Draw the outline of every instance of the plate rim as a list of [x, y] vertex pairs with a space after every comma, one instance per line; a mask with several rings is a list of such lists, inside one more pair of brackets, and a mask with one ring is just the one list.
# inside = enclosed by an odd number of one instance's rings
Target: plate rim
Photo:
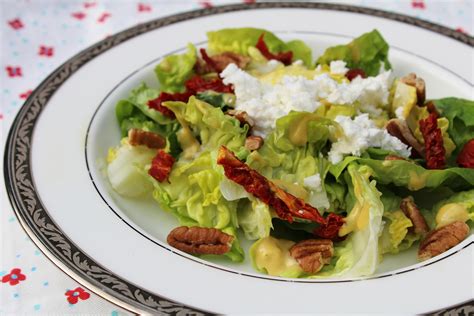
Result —
[[[19, 110], [9, 130], [4, 152], [4, 178], [7, 195], [16, 216], [23, 229], [45, 256], [63, 271], [67, 275], [88, 289], [107, 300], [125, 309], [135, 313], [150, 312], [208, 314], [209, 312], [172, 301], [162, 296], [147, 291], [117, 276], [103, 267], [86, 254], [69, 239], [56, 224], [42, 204], [31, 173], [31, 141], [36, 122], [55, 91], [77, 70], [91, 60], [108, 50], [130, 39], [161, 27], [196, 18], [230, 12], [258, 9], [285, 8], [328, 10], [370, 15], [405, 23], [428, 30], [453, 39], [472, 47], [474, 43], [473, 37], [437, 24], [402, 14], [364, 7], [340, 4], [288, 2], [264, 2], [249, 4], [233, 4], [184, 12], [148, 21], [126, 29], [84, 49], [62, 64], [42, 81]], [[122, 289], [122, 293], [87, 273], [99, 272], [114, 281], [107, 281]], [[467, 301], [448, 309], [458, 309], [474, 305], [474, 301]], [[59, 241], [51, 242], [47, 234], [53, 234]]]

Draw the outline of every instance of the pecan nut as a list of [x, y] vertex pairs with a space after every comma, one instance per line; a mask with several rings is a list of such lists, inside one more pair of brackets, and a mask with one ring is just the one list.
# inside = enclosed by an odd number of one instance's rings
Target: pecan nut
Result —
[[195, 66], [196, 73], [200, 74], [204, 74], [216, 71], [221, 73], [228, 65], [232, 63], [236, 64], [239, 68], [243, 69], [247, 66], [250, 61], [250, 57], [231, 52], [224, 52], [224, 53], [208, 56], [212, 62], [214, 68], [204, 61], [200, 59], [197, 62]]
[[429, 232], [429, 228], [423, 216], [411, 196], [410, 196], [403, 199], [400, 204], [400, 207], [404, 214], [410, 219], [413, 224], [413, 229], [414, 233], [424, 236]]
[[386, 129], [389, 134], [397, 138], [402, 142], [407, 145], [412, 147], [412, 154], [414, 149], [419, 156], [424, 157], [424, 147], [414, 136], [412, 132], [407, 125], [406, 121], [398, 119], [392, 119], [387, 122]]
[[166, 139], [159, 135], [155, 133], [133, 128], [128, 131], [128, 140], [131, 146], [136, 146], [143, 145], [148, 147], [152, 149], [158, 149], [166, 147]]
[[263, 145], [264, 141], [262, 137], [258, 136], [250, 136], [246, 138], [245, 143], [245, 148], [251, 151], [256, 150], [257, 150]]
[[421, 78], [417, 77], [415, 73], [411, 73], [406, 76], [401, 78], [400, 77], [400, 81], [408, 85], [415, 87], [417, 95], [417, 102], [419, 105], [423, 105], [426, 97], [425, 85], [425, 81]]
[[455, 246], [465, 239], [469, 233], [469, 226], [465, 223], [461, 221], [455, 221], [455, 222], [439, 228], [429, 233], [426, 237], [420, 244], [418, 252], [418, 257], [421, 261], [429, 259], [442, 253]]
[[309, 240], [304, 240], [297, 243], [290, 248], [290, 254], [298, 263], [303, 270], [304, 271], [309, 274], [314, 274], [318, 272], [323, 268], [324, 264], [329, 264], [334, 253], [333, 242], [328, 239], [307, 239]]
[[198, 255], [208, 254], [221, 255], [230, 251], [232, 242], [234, 237], [219, 230], [214, 228], [193, 227], [181, 226], [172, 230], [167, 237], [168, 244], [187, 253]]
[[250, 128], [252, 128], [255, 124], [252, 118], [251, 119], [247, 112], [243, 111], [235, 110], [231, 109], [233, 110], [229, 110], [225, 113], [233, 117], [238, 120], [241, 124], [241, 126], [245, 125], [245, 124], [249, 125]]
[[389, 161], [397, 160], [401, 160], [408, 161], [404, 158], [396, 155], [390, 154], [386, 156], [385, 156], [384, 160]]

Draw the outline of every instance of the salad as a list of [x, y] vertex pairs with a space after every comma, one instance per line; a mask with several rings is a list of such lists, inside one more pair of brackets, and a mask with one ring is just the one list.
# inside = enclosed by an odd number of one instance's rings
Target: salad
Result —
[[[455, 246], [469, 236], [474, 221], [474, 101], [452, 97], [433, 100], [427, 98], [425, 81], [414, 73], [398, 78], [393, 77], [388, 44], [377, 30], [366, 33], [346, 44], [327, 48], [323, 54], [314, 60], [310, 47], [301, 40], [284, 41], [265, 29], [236, 28], [208, 32], [208, 48], [198, 48], [189, 43], [185, 53], [166, 56], [156, 67], [157, 88], [141, 84], [116, 105], [115, 112], [122, 136], [119, 146], [109, 148], [107, 174], [112, 188], [123, 197], [139, 199], [151, 194], [161, 208], [177, 217], [177, 227], [168, 234], [167, 242], [173, 247], [203, 258], [223, 257], [241, 263], [248, 256], [257, 271], [273, 276], [299, 278], [371, 276], [386, 254], [396, 254], [417, 246], [419, 261], [432, 258]], [[240, 245], [243, 238], [254, 242], [246, 254]]]

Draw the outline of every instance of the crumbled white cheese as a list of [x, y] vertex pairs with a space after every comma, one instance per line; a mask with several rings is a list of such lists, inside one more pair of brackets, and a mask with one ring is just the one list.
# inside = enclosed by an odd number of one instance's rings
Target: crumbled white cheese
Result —
[[319, 173], [315, 173], [317, 174], [310, 176], [303, 179], [304, 186], [312, 190], [314, 190], [318, 192], [322, 192], [321, 178]]
[[331, 163], [335, 164], [341, 161], [344, 155], [349, 154], [356, 156], [360, 156], [367, 148], [372, 147], [382, 148], [382, 149], [395, 152], [399, 155], [406, 158], [409, 157], [411, 152], [409, 148], [397, 138], [389, 134], [385, 129], [381, 129], [377, 127], [371, 119], [370, 121], [368, 114], [362, 114], [352, 119], [347, 116], [338, 116], [334, 119], [342, 128], [344, 132], [344, 136], [337, 140], [332, 146], [328, 156]]
[[336, 60], [338, 61], [331, 61], [330, 64], [330, 73], [336, 75], [344, 75], [347, 73], [348, 69], [347, 67], [346, 69], [346, 62], [345, 62], [341, 60]]
[[314, 112], [321, 104], [316, 97], [317, 90], [313, 81], [300, 76], [283, 76], [281, 81], [274, 85], [264, 83], [240, 69], [234, 64], [229, 64], [221, 74], [224, 84], [233, 84], [236, 97], [236, 104], [235, 109], [247, 112], [250, 117], [255, 121], [254, 134], [265, 137], [271, 130], [275, 128], [275, 123], [277, 119], [288, 114], [291, 110], [300, 111]]
[[[255, 122], [254, 134], [265, 137], [275, 126], [276, 120], [292, 111], [302, 111], [313, 112], [321, 106], [321, 100], [326, 100], [333, 104], [359, 104], [359, 108], [374, 115], [380, 115], [382, 111], [380, 107], [386, 105], [388, 101], [390, 82], [390, 71], [384, 72], [375, 77], [363, 78], [358, 77], [351, 82], [344, 82], [340, 83], [330, 77], [328, 73], [318, 74], [311, 80], [301, 76], [284, 76], [274, 85], [262, 82], [255, 77], [240, 69], [234, 64], [229, 64], [220, 75], [224, 83], [233, 85], [236, 97], [236, 110], [246, 111]], [[336, 71], [341, 71], [341, 66], [345, 67], [343, 60], [330, 63]], [[278, 67], [277, 63], [272, 63], [272, 67]]]

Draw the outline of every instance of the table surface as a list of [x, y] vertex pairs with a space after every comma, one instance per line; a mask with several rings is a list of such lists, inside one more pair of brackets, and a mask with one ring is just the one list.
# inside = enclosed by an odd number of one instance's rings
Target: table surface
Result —
[[[33, 89], [51, 72], [69, 58], [81, 50], [111, 34], [145, 21], [180, 12], [207, 7], [233, 3], [237, 1], [194, 1], [178, 0], [142, 1], [129, 0], [113, 1], [68, 1], [0, 0], [0, 59], [1, 63], [0, 78], [0, 117], [2, 145], [11, 123], [17, 112]], [[0, 185], [2, 194], [2, 207], [0, 211], [1, 243], [0, 282], [0, 314], [64, 314], [125, 315], [130, 314], [87, 290], [62, 272], [43, 255], [31, 241], [20, 226], [6, 197], [3, 180]], [[354, 0], [352, 1], [333, 1], [376, 8], [406, 14], [447, 26], [461, 32], [473, 34], [473, 2], [468, 0]]]

